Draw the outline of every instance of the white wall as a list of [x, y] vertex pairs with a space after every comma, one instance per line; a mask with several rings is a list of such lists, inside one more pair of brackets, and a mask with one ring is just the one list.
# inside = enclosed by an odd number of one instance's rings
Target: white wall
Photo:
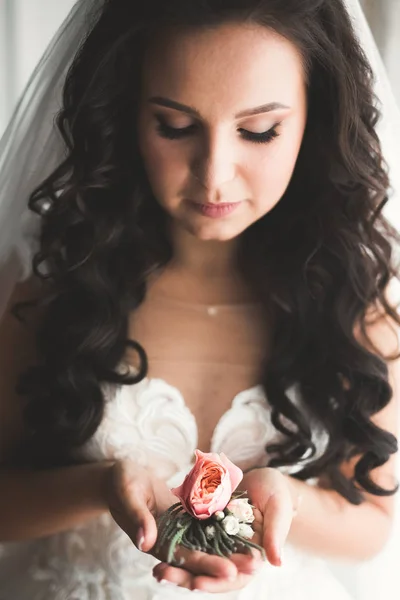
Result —
[[397, 98], [400, 104], [400, 0], [390, 0], [391, 6], [390, 16], [385, 45], [384, 56], [394, 90]]
[[365, 12], [373, 31], [383, 59], [386, 65], [395, 94], [400, 104], [400, 66], [399, 62], [400, 52], [400, 0], [362, 0]]
[[0, 0], [0, 136], [3, 131], [11, 114], [12, 109], [51, 38], [74, 4], [76, 0]]
[[8, 89], [6, 77], [6, 26], [5, 11], [3, 6], [3, 11], [0, 12], [0, 134], [2, 130], [2, 125], [6, 122], [6, 117], [9, 113], [8, 96]]
[[16, 57], [15, 62], [17, 67], [15, 81], [16, 87], [15, 91], [17, 95], [21, 92], [35, 66], [39, 60], [52, 36], [75, 2], [75, 0], [12, 0], [14, 10], [15, 35], [14, 50]]

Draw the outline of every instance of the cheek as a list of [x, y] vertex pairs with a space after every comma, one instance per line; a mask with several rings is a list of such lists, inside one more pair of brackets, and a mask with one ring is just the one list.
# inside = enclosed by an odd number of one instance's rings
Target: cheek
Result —
[[178, 145], [174, 148], [172, 143], [153, 137], [145, 139], [141, 145], [141, 151], [149, 181], [155, 195], [161, 200], [173, 196], [183, 184], [185, 180], [187, 172], [187, 161], [181, 150], [179, 150]]
[[253, 183], [252, 188], [253, 197], [257, 202], [261, 211], [269, 210], [273, 208], [281, 198], [289, 184], [294, 170], [301, 143], [301, 138], [294, 140], [290, 138], [285, 140], [278, 138], [277, 143], [272, 145], [261, 159], [251, 161], [251, 171], [249, 175], [250, 179]]

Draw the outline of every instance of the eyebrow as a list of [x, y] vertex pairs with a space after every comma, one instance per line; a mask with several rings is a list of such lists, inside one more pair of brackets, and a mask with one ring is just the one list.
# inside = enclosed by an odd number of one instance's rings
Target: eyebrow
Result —
[[[200, 113], [194, 108], [164, 97], [156, 96], [149, 99], [150, 103], [184, 112], [196, 117], [201, 118]], [[235, 115], [235, 119], [238, 119], [249, 116], [266, 113], [281, 109], [288, 109], [291, 107], [278, 102], [272, 102], [260, 106], [244, 110]]]

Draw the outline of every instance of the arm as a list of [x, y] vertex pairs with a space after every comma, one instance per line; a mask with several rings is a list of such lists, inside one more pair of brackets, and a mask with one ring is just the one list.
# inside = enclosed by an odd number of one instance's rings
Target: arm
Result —
[[[359, 506], [352, 505], [335, 491], [313, 487], [288, 477], [289, 487], [293, 498], [300, 495], [302, 499], [299, 506], [298, 515], [294, 520], [288, 538], [293, 543], [320, 554], [349, 559], [364, 560], [371, 558], [382, 550], [390, 535], [393, 520], [395, 500], [394, 496], [382, 497], [364, 493], [365, 502]], [[377, 350], [384, 356], [389, 356], [398, 352], [399, 328], [387, 318], [378, 316], [367, 328], [368, 340], [362, 338], [361, 333], [356, 332], [357, 337], [366, 345]], [[372, 418], [376, 425], [398, 437], [398, 425], [400, 382], [400, 359], [388, 362], [389, 380], [393, 390], [393, 395], [389, 404]], [[397, 454], [391, 456], [386, 464], [370, 473], [374, 481], [385, 488], [393, 488], [396, 483], [396, 464], [398, 459]], [[359, 457], [355, 457], [347, 463], [342, 465], [341, 470], [347, 477], [351, 477]]]
[[[391, 532], [395, 500], [394, 496], [380, 497], [364, 492], [364, 502], [358, 506], [350, 503], [336, 491], [327, 488], [327, 484], [321, 478], [320, 485], [315, 486], [299, 481], [292, 477], [274, 472], [275, 478], [267, 471], [277, 471], [272, 469], [259, 469], [246, 475], [242, 487], [247, 488], [252, 499], [257, 497], [257, 503], [261, 505], [266, 523], [270, 522], [271, 526], [265, 531], [264, 544], [265, 548], [269, 547], [274, 564], [280, 564], [279, 558], [280, 550], [286, 537], [293, 544], [316, 554], [356, 561], [367, 560], [379, 553], [385, 545]], [[371, 419], [381, 428], [398, 436], [398, 422], [400, 383], [400, 359], [388, 362], [389, 378], [394, 393], [389, 404]], [[375, 347], [386, 357], [398, 352], [398, 327], [381, 317], [368, 327], [367, 332]], [[371, 472], [372, 479], [382, 487], [393, 489], [396, 483], [397, 454], [391, 456], [387, 463]], [[351, 478], [358, 456], [341, 466], [341, 470], [347, 477]], [[295, 518], [291, 519], [293, 507], [297, 509]]]
[[0, 542], [18, 541], [41, 537], [69, 529], [100, 515], [108, 510], [107, 495], [107, 476], [113, 463], [104, 462], [42, 471], [31, 471], [13, 470], [2, 468], [0, 472]]
[[35, 333], [39, 317], [36, 310], [25, 313], [29, 319], [27, 326], [22, 325], [10, 312], [11, 307], [17, 302], [37, 297], [41, 292], [41, 283], [33, 279], [16, 286], [4, 316], [0, 323], [0, 541], [15, 541], [43, 536], [67, 529], [99, 515], [107, 510], [105, 487], [105, 480], [111, 464], [106, 462], [42, 471], [26, 471], [15, 468], [13, 458], [24, 438], [21, 398], [16, 394], [15, 387], [19, 373], [37, 360], [35, 344]]
[[392, 525], [391, 510], [383, 508], [373, 501], [367, 501], [359, 506], [352, 505], [337, 492], [310, 486], [286, 475], [289, 486], [293, 498], [302, 497], [297, 515], [292, 522], [288, 537], [290, 542], [311, 552], [324, 556], [358, 561], [369, 560], [382, 550], [388, 539]]

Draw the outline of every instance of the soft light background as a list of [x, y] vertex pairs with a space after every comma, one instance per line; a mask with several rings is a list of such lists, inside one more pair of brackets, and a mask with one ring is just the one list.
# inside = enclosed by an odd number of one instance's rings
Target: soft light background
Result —
[[[50, 39], [76, 0], [0, 0], [0, 137], [4, 129], [14, 106], [36, 64]], [[355, 600], [395, 600], [400, 598], [400, 566], [397, 567], [396, 555], [400, 561], [400, 539], [395, 541], [381, 558], [371, 564], [362, 567], [332, 566], [354, 596]], [[396, 96], [400, 105], [400, 0], [361, 0], [385, 64]], [[400, 209], [396, 208], [396, 224], [400, 230]]]

